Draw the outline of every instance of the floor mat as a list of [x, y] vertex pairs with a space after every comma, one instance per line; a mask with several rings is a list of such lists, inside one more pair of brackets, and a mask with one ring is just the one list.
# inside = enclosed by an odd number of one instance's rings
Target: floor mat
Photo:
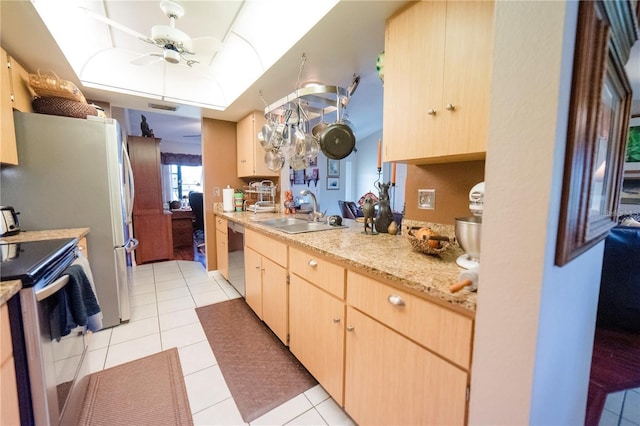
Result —
[[168, 350], [91, 374], [78, 425], [193, 425], [193, 422], [177, 348], [173, 348]]
[[250, 422], [299, 394], [318, 384], [310, 374], [261, 320], [255, 314], [242, 298], [227, 301], [197, 308], [196, 311], [222, 373], [244, 421]]

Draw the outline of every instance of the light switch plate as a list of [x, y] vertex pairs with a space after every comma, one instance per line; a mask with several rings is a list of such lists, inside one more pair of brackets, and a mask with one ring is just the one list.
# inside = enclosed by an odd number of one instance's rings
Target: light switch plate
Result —
[[418, 189], [418, 209], [424, 209], [435, 210], [435, 193], [436, 193], [435, 189]]

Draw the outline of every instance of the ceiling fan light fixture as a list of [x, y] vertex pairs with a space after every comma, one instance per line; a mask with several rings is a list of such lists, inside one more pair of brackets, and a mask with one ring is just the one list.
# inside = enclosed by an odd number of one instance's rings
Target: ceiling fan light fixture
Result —
[[176, 51], [169, 48], [165, 48], [163, 51], [163, 57], [165, 61], [174, 64], [178, 64], [180, 61], [180, 53]]

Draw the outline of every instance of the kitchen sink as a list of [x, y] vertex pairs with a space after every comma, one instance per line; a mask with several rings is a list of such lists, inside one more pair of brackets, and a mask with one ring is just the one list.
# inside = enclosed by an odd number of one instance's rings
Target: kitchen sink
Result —
[[347, 227], [342, 225], [338, 226], [330, 225], [324, 222], [311, 222], [303, 219], [291, 218], [280, 218], [278, 219], [270, 219], [259, 221], [256, 223], [270, 227], [289, 234], [294, 234], [310, 232], [314, 232], [328, 230], [333, 230]]

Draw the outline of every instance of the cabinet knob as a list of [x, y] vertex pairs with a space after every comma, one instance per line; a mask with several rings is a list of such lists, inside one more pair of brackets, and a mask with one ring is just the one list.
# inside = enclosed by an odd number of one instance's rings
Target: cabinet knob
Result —
[[246, 161], [248, 160], [242, 160], [239, 162], [244, 163], [248, 162]]
[[347, 326], [346, 329], [348, 332], [352, 332], [354, 331], [354, 327], [352, 326]]
[[455, 105], [449, 103], [448, 105], [447, 103], [446, 110], [450, 111], [454, 111], [456, 109]]
[[428, 115], [436, 115], [436, 110], [433, 109], [429, 109], [427, 112]]
[[404, 300], [398, 295], [393, 294], [388, 296], [388, 300], [392, 305], [399, 306], [404, 306], [405, 304]]
[[312, 259], [310, 261], [309, 259], [308, 265], [311, 267], [316, 267], [318, 264], [316, 260]]
[[340, 323], [341, 319], [338, 317], [334, 318], [333, 317], [333, 322], [336, 323]]

